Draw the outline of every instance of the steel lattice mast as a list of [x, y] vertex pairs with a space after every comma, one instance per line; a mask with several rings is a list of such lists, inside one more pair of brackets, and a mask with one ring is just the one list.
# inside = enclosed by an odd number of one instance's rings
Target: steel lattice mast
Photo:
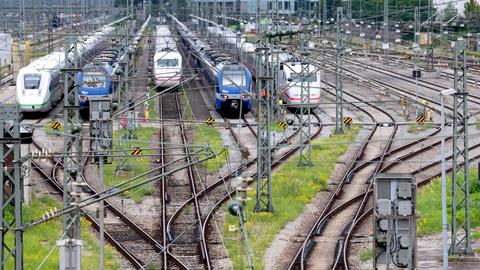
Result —
[[384, 65], [388, 65], [389, 55], [389, 17], [388, 19], [389, 14], [388, 9], [389, 8], [388, 1], [390, 0], [384, 0], [384, 20], [383, 24], [384, 36], [384, 41], [383, 48], [384, 52], [383, 63]]
[[420, 43], [419, 41], [421, 28], [420, 17], [420, 10], [418, 6], [415, 7], [414, 16], [415, 21], [414, 24], [414, 47], [413, 45], [414, 53], [414, 58], [415, 63], [414, 68], [415, 70], [417, 68], [418, 60], [418, 55], [420, 48]]
[[[23, 270], [23, 242], [22, 217], [22, 206], [23, 184], [21, 176], [21, 140], [19, 123], [20, 119], [20, 113], [18, 105], [1, 104], [0, 109], [0, 180], [2, 184], [0, 188], [0, 198], [2, 202], [0, 210], [2, 233], [0, 234], [2, 245], [0, 252], [1, 269], [11, 269], [13, 264], [15, 270]], [[4, 186], [10, 185], [11, 189], [10, 195], [5, 191]], [[7, 208], [11, 208], [13, 203], [13, 214]], [[11, 147], [6, 147], [8, 143]], [[12, 259], [15, 261], [12, 265]]]
[[307, 46], [305, 45], [307, 37], [305, 33], [306, 29], [306, 23], [304, 23], [306, 12], [306, 2], [308, 1], [303, 0], [300, 7], [301, 15], [301, 23], [300, 44], [301, 65], [301, 75], [300, 108], [300, 144], [298, 166], [312, 166], [311, 153], [311, 146], [309, 145], [311, 136], [311, 124], [310, 120], [311, 116], [309, 105], [310, 101], [310, 85], [306, 79], [309, 75], [309, 66], [307, 62], [308, 51], [307, 50]]
[[[461, 254], [472, 255], [470, 223], [469, 167], [468, 136], [468, 122], [469, 114], [468, 110], [467, 71], [467, 58], [465, 44], [464, 40], [457, 40], [455, 46], [454, 79], [454, 88], [456, 92], [454, 96], [453, 142], [452, 177], [452, 217], [450, 254]], [[463, 175], [460, 180], [458, 173], [463, 169]]]
[[335, 134], [343, 134], [343, 71], [344, 37], [345, 28], [344, 30], [344, 24], [343, 7], [337, 7], [336, 35], [336, 71], [335, 75], [336, 97], [336, 107], [335, 130]]
[[265, 33], [261, 28], [260, 19], [260, 0], [257, 0], [256, 29], [258, 38], [263, 35], [255, 50], [256, 58], [257, 97], [258, 102], [257, 113], [257, 180], [255, 212], [273, 212], [272, 195], [271, 170], [272, 161], [271, 144], [271, 136], [270, 127], [272, 116], [271, 96], [272, 94], [272, 81], [271, 70], [268, 66], [269, 52], [268, 42]]
[[[123, 50], [124, 54], [122, 64], [124, 68], [123, 71], [123, 82], [119, 90], [119, 108], [129, 108], [122, 117], [124, 118], [125, 131], [122, 137], [121, 129], [122, 129], [121, 125], [118, 126], [119, 149], [130, 149], [131, 147], [130, 141], [135, 137], [135, 124], [133, 120], [133, 108], [130, 108], [130, 85], [132, 77], [130, 76], [132, 63], [131, 59], [132, 55], [129, 44], [130, 39], [133, 35], [134, 19], [134, 12], [133, 0], [127, 0], [127, 15], [128, 19], [125, 31], [124, 44]], [[126, 154], [116, 169], [117, 171], [124, 170], [131, 170], [131, 169], [128, 163], [128, 155], [126, 151]]]
[[432, 15], [432, 0], [428, 0], [428, 22], [427, 43], [427, 70], [432, 71], [434, 70], [433, 57], [434, 54], [433, 47], [434, 38], [433, 33], [433, 20], [435, 16], [436, 15]]
[[[62, 71], [64, 75], [64, 135], [63, 158], [63, 170], [64, 174], [63, 191], [63, 197], [64, 207], [70, 207], [75, 204], [80, 200], [81, 186], [84, 183], [82, 177], [82, 151], [81, 134], [80, 111], [78, 89], [78, 85], [76, 81], [76, 73], [82, 70], [78, 65], [77, 37], [69, 35], [65, 38], [64, 46], [65, 58], [65, 65]], [[81, 263], [76, 261], [76, 254], [80, 255], [81, 244], [80, 231], [80, 212], [71, 212], [63, 216], [63, 230], [64, 234], [63, 243], [60, 249], [61, 257], [60, 269], [79, 269]]]

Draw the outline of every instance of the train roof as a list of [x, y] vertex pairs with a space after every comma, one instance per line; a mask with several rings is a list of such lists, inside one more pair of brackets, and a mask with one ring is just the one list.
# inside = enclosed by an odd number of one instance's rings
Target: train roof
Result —
[[168, 56], [168, 57], [172, 56], [174, 57], [181, 58], [181, 54], [177, 51], [163, 51], [155, 53], [154, 57], [154, 61]]
[[[53, 52], [47, 55], [37, 59], [32, 62], [24, 68], [31, 70], [43, 70], [47, 71], [52, 70], [57, 70], [63, 67], [65, 63], [65, 54], [62, 48], [59, 51]], [[92, 35], [79, 38], [78, 46], [78, 53], [80, 57], [88, 50], [92, 49], [95, 45], [104, 40], [106, 35], [110, 34], [114, 28], [108, 26], [103, 28]]]
[[176, 17], [171, 16], [173, 21], [177, 24], [177, 28], [182, 36], [199, 55], [200, 57], [209, 62], [211, 66], [215, 66], [217, 68], [222, 69], [224, 66], [237, 65], [241, 66], [245, 68], [242, 64], [238, 63], [238, 61], [230, 56], [227, 52], [221, 51], [215, 48], [216, 45], [209, 40], [202, 42], [201, 40], [194, 36], [192, 32], [182, 23], [175, 18]]
[[53, 52], [32, 62], [23, 69], [36, 70], [51, 70], [58, 69], [64, 66], [64, 54], [66, 54], [62, 51], [57, 51], [59, 52]]
[[104, 73], [106, 75], [111, 75], [113, 70], [112, 66], [108, 65], [104, 65], [93, 63], [89, 63], [83, 68], [83, 72], [95, 71]]

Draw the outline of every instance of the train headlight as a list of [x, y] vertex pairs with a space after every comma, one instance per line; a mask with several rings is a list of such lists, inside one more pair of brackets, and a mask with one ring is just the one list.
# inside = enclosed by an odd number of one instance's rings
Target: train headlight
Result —
[[221, 98], [224, 99], [228, 99], [228, 95], [223, 95], [222, 93]]
[[242, 99], [246, 99], [247, 97], [247, 95], [245, 94], [243, 94], [239, 97]]

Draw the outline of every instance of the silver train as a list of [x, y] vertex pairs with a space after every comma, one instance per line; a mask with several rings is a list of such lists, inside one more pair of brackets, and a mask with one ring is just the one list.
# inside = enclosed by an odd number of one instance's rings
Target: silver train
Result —
[[177, 48], [176, 43], [167, 25], [158, 25], [156, 29], [155, 47], [154, 64], [154, 80], [157, 87], [167, 88], [170, 87], [178, 86], [180, 82], [182, 74], [182, 57]]
[[[31, 63], [20, 70], [17, 77], [16, 92], [16, 102], [20, 105], [20, 109], [25, 112], [45, 112], [51, 110], [53, 106], [61, 100], [63, 93], [63, 84], [60, 83], [62, 75], [61, 70], [65, 64], [65, 53], [61, 50], [35, 60]], [[87, 37], [82, 37], [77, 45], [78, 49], [78, 59], [80, 59], [79, 65], [82, 66], [87, 63], [99, 52], [105, 49], [108, 45], [109, 35], [113, 33], [114, 29], [113, 24], [121, 21], [121, 19], [104, 27], [92, 35]], [[68, 57], [73, 60], [73, 53], [70, 53]]]

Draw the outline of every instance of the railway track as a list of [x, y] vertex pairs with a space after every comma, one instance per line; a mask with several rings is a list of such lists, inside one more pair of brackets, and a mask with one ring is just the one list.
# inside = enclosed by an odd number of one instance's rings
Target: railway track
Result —
[[[189, 166], [184, 173], [186, 177], [182, 179], [175, 178], [175, 182], [181, 181], [181, 191], [178, 188], [175, 192], [176, 197], [182, 192], [182, 200], [191, 196], [194, 199], [188, 204], [183, 204], [172, 214], [167, 222], [167, 234], [169, 242], [169, 249], [183, 260], [189, 269], [211, 269], [207, 246], [204, 240], [198, 232], [202, 231], [204, 225], [202, 217], [202, 209], [199, 199], [197, 195], [198, 191], [198, 182], [196, 171], [194, 171], [194, 166]], [[179, 125], [180, 144], [182, 144], [183, 151], [186, 155], [190, 152], [186, 128], [183, 122], [183, 117], [180, 103], [176, 92], [173, 96], [173, 104], [175, 108]], [[188, 157], [185, 162], [190, 162]], [[186, 208], [189, 204], [192, 208]]]
[[[349, 62], [357, 66], [359, 66], [368, 70], [372, 70], [384, 75], [401, 80], [410, 84], [413, 85], [417, 84], [422, 87], [434, 91], [438, 94], [443, 90], [447, 89], [449, 88], [438, 83], [422, 80], [424, 79], [418, 79], [417, 81], [409, 76], [390, 70], [385, 69], [383, 66], [374, 66], [366, 64], [360, 61], [350, 59], [346, 59], [343, 61]], [[473, 93], [469, 93], [469, 98], [471, 103], [478, 105], [480, 105], [480, 96]]]
[[[367, 207], [372, 189], [372, 182], [367, 184], [364, 192], [347, 199], [340, 198], [344, 190], [337, 188], [332, 195], [329, 202], [315, 224], [311, 229], [306, 239], [290, 264], [289, 269], [304, 269], [308, 267], [310, 269], [348, 269], [348, 247], [353, 233], [357, 227], [367, 217], [371, 214], [372, 209]], [[352, 208], [354, 205], [356, 210], [353, 216], [347, 224], [343, 226], [335, 247], [335, 253], [333, 257], [322, 254], [315, 253], [315, 258], [321, 258], [325, 264], [324, 268], [312, 266], [311, 264], [307, 264], [309, 254], [315, 246], [316, 241], [319, 236], [325, 235], [331, 237], [331, 231], [324, 231], [332, 224], [332, 220], [336, 218]], [[422, 141], [424, 141], [438, 133], [439, 129], [423, 138], [402, 146], [392, 151], [388, 151], [362, 164], [376, 163], [380, 165], [382, 161], [387, 155], [391, 156], [394, 152], [404, 153], [404, 154], [389, 161], [390, 163], [386, 166], [377, 166], [375, 172], [385, 172], [413, 157], [417, 156], [430, 150], [434, 150], [440, 143], [440, 139], [435, 138], [428, 144], [423, 143], [420, 149], [413, 151], [408, 149]], [[418, 175], [428, 169], [433, 170], [441, 163], [438, 161], [414, 170], [413, 174]], [[347, 181], [350, 185], [352, 173], [355, 177], [355, 170], [351, 166], [341, 181], [341, 185]], [[432, 176], [419, 182], [419, 185], [424, 185], [434, 177], [438, 175], [438, 169]], [[332, 202], [336, 200], [340, 200], [336, 207], [332, 207]], [[477, 149], [480, 145], [469, 148], [472, 150]], [[325, 250], [325, 245], [322, 245], [322, 250]], [[357, 168], [364, 166], [360, 164]], [[451, 137], [446, 140], [451, 140]]]
[[[371, 176], [377, 173], [390, 147], [397, 130], [397, 126], [393, 117], [386, 111], [378, 107], [371, 105], [377, 114], [373, 112], [355, 105], [358, 109], [368, 116], [374, 122], [391, 122], [391, 127], [379, 127], [375, 125], [366, 137], [342, 178], [335, 189], [316, 223], [321, 222], [323, 230], [329, 230], [326, 234], [330, 238], [336, 239], [341, 235], [343, 224], [352, 217], [352, 212], [346, 212], [341, 216], [336, 216], [337, 219], [324, 219], [325, 215], [340, 202], [347, 199], [357, 190], [362, 188]], [[289, 269], [303, 268], [307, 266], [305, 259], [311, 251], [318, 255], [314, 242], [313, 228], [290, 264]], [[322, 241], [322, 252], [322, 257], [332, 259], [335, 248], [327, 239], [316, 239], [316, 241]], [[313, 269], [329, 269], [324, 266], [330, 261], [316, 260], [308, 263], [308, 268]], [[375, 153], [377, 161], [372, 163], [363, 162], [364, 157], [372, 154]], [[356, 100], [362, 100], [348, 93], [345, 95]], [[384, 117], [383, 121], [378, 121], [379, 113]], [[382, 142], [386, 140], [385, 146], [383, 143], [375, 143], [376, 140]], [[347, 198], [338, 199], [341, 195]], [[314, 228], [319, 226], [315, 224]]]
[[[144, 269], [153, 262], [158, 260], [158, 253], [165, 251], [164, 245], [161, 244], [147, 232], [139, 226], [111, 203], [106, 200], [104, 205], [109, 217], [105, 222], [105, 238], [113, 246], [126, 258], [134, 269]], [[63, 182], [57, 179], [57, 175], [63, 167], [61, 157], [56, 158], [50, 157], [48, 158], [53, 166], [50, 174], [45, 170], [43, 165], [32, 160], [32, 168], [37, 171], [40, 175], [48, 181], [54, 189], [63, 194]], [[175, 256], [166, 250], [166, 255], [181, 269], [188, 269]], [[94, 229], [99, 230], [99, 224], [97, 218], [88, 213], [84, 216], [91, 222]], [[84, 191], [89, 195], [93, 195], [97, 193], [90, 185], [86, 184]], [[47, 151], [38, 143], [34, 139], [33, 146], [42, 151]], [[84, 162], [88, 161], [85, 158]]]
[[[433, 98], [430, 94], [430, 96], [423, 93], [419, 90], [417, 94], [401, 86], [401, 87], [390, 82], [388, 83], [369, 75], [362, 74], [351, 69], [352, 68], [344, 68], [345, 76], [361, 84], [372, 87], [376, 89], [382, 89], [388, 93], [407, 99], [413, 104], [418, 103], [418, 99], [423, 99], [428, 101], [430, 105], [425, 105], [434, 111], [439, 112], [441, 104], [440, 106], [439, 98]], [[405, 81], [414, 85], [416, 83], [415, 80], [403, 74], [399, 74], [392, 71], [369, 65], [359, 61], [348, 59], [344, 59], [344, 61], [354, 64], [355, 66], [359, 66], [367, 70], [373, 70], [387, 76], [391, 76], [405, 83]], [[430, 82], [420, 81], [419, 86], [435, 92], [435, 95], [440, 95], [440, 91], [444, 90], [449, 88], [435, 83], [429, 86]], [[469, 101], [473, 104], [480, 105], [480, 96], [473, 94], [469, 94]], [[325, 69], [335, 73], [335, 64], [330, 62], [326, 64], [332, 68], [325, 67]], [[311, 60], [318, 65], [322, 65], [321, 61], [311, 57]], [[453, 108], [446, 105], [445, 110], [453, 113]], [[316, 53], [322, 50], [315, 49]]]
[[[401, 87], [383, 81], [372, 77], [367, 75], [361, 74], [350, 69], [344, 67], [344, 76], [357, 82], [368, 87], [373, 87], [376, 89], [381, 89], [388, 93], [408, 100], [414, 104], [418, 103], [417, 98], [426, 100], [431, 104], [427, 105], [421, 105], [427, 107], [433, 110], [433, 111], [440, 112], [440, 108], [441, 104], [438, 100], [426, 95], [422, 94], [418, 94], [416, 95], [410, 91]], [[335, 74], [335, 67], [333, 63], [327, 63], [331, 67], [329, 68], [325, 66], [325, 71], [329, 71]], [[311, 59], [315, 64], [319, 65], [323, 64], [320, 61], [312, 58]], [[453, 108], [446, 106], [445, 109], [453, 113]]]

